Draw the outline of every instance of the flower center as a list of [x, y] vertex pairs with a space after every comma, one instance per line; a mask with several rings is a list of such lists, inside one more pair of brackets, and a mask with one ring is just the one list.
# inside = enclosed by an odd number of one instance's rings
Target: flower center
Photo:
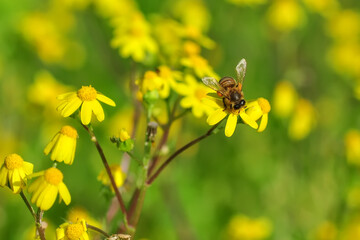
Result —
[[77, 96], [83, 101], [91, 101], [96, 99], [97, 93], [95, 89], [90, 85], [91, 86], [82, 86], [82, 88], [81, 89], [77, 91]]
[[200, 100], [205, 97], [206, 97], [207, 93], [208, 92], [204, 91], [204, 89], [197, 88], [195, 91], [195, 97], [199, 100]]
[[164, 78], [167, 79], [171, 78], [171, 72], [170, 68], [169, 68], [166, 66], [160, 66], [159, 69], [160, 70], [159, 75]]
[[79, 223], [75, 223], [77, 224], [71, 224], [67, 227], [66, 232], [66, 236], [71, 240], [75, 240], [80, 239], [82, 234], [83, 234], [83, 226]]
[[264, 98], [258, 98], [257, 100], [260, 107], [263, 113], [266, 114], [266, 113], [270, 112], [271, 108], [270, 103]]
[[196, 43], [189, 41], [188, 41], [184, 43], [184, 47], [183, 47], [186, 54], [191, 55], [196, 55], [200, 53], [200, 49], [199, 45], [196, 44]]
[[157, 73], [153, 71], [147, 71], [144, 76], [145, 79], [153, 79], [157, 77]]
[[56, 168], [48, 168], [50, 169], [46, 170], [44, 176], [46, 181], [51, 184], [53, 185], [57, 185], [62, 182], [63, 178], [63, 173], [62, 175], [61, 171]]
[[22, 167], [23, 163], [23, 161], [22, 157], [17, 154], [10, 154], [5, 157], [5, 165], [8, 170], [13, 170]]
[[69, 126], [65, 126], [61, 128], [60, 133], [69, 137], [72, 138], [76, 139], [78, 137], [76, 129], [72, 128], [74, 127]]

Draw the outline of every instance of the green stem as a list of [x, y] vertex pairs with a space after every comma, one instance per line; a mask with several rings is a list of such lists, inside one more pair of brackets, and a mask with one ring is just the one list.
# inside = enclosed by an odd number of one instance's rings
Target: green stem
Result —
[[20, 195], [22, 198], [25, 204], [36, 221], [36, 214], [34, 210], [24, 194], [22, 190], [20, 193]]
[[38, 208], [36, 216], [36, 224], [39, 236], [41, 240], [46, 240], [45, 235], [45, 230], [42, 226], [42, 219], [43, 211], [39, 208]]
[[94, 231], [98, 232], [103, 235], [107, 238], [110, 238], [110, 235], [106, 233], [106, 232], [101, 229], [86, 223], [87, 228], [94, 230]]

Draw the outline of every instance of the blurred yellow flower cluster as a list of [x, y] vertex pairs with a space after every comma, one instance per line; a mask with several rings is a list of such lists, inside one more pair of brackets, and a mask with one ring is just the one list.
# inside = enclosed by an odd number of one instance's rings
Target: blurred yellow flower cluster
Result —
[[227, 233], [228, 239], [233, 240], [261, 240], [268, 239], [272, 232], [272, 224], [268, 219], [263, 217], [259, 218], [252, 219], [245, 215], [235, 215], [230, 221], [227, 228]]
[[279, 117], [285, 119], [290, 118], [290, 124], [289, 122], [288, 133], [289, 137], [294, 140], [300, 140], [306, 138], [314, 127], [316, 126], [316, 122], [317, 116], [316, 110], [312, 103], [308, 100], [300, 97], [292, 84], [288, 81], [280, 81], [275, 88], [273, 98], [273, 103], [274, 113]]
[[54, 0], [48, 2], [47, 10], [42, 12], [35, 12], [25, 15], [21, 21], [19, 30], [23, 37], [35, 50], [41, 60], [47, 64], [57, 64], [69, 68], [78, 68], [83, 64], [85, 57], [85, 52], [83, 46], [71, 38], [71, 33], [73, 30], [76, 23], [76, 18], [74, 18], [74, 11], [77, 5], [78, 4], [70, 5], [66, 4], [72, 1], [62, 1]]

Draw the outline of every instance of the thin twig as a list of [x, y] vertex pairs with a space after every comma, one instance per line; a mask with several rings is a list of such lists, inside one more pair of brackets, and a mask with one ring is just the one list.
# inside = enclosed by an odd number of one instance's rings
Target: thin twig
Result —
[[20, 195], [22, 198], [27, 207], [34, 218], [36, 222], [36, 214], [34, 210], [24, 194], [22, 190], [20, 193]]
[[86, 224], [87, 228], [91, 229], [102, 234], [103, 235], [107, 238], [110, 238], [110, 235], [106, 233], [106, 232], [101, 229], [91, 225], [87, 223]]
[[90, 135], [91, 137], [91, 141], [94, 142], [95, 145], [98, 151], [100, 156], [108, 175], [112, 186], [115, 192], [117, 198], [120, 205], [120, 207], [125, 219], [127, 218], [127, 213], [125, 205], [123, 199], [119, 190], [117, 186], [116, 185], [115, 181], [108, 163], [102, 148], [101, 147], [93, 131], [90, 130], [86, 125], [82, 124], [82, 125], [87, 131]]
[[39, 236], [41, 240], [46, 240], [45, 235], [45, 230], [42, 226], [42, 219], [43, 211], [39, 208], [38, 208], [36, 216], [36, 224]]
[[150, 185], [158, 176], [169, 163], [176, 157], [181, 153], [195, 144], [199, 142], [203, 139], [211, 135], [212, 133], [217, 127], [220, 123], [219, 121], [219, 123], [215, 125], [203, 135], [193, 140], [182, 147], [172, 154], [157, 170], [147, 181], [147, 184]]

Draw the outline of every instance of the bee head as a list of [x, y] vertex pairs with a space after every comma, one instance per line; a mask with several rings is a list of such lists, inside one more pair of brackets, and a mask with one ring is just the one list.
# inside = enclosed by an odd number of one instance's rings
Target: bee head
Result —
[[237, 110], [241, 108], [241, 107], [245, 105], [245, 103], [246, 103], [244, 99], [243, 98], [240, 102], [234, 105], [234, 109]]

